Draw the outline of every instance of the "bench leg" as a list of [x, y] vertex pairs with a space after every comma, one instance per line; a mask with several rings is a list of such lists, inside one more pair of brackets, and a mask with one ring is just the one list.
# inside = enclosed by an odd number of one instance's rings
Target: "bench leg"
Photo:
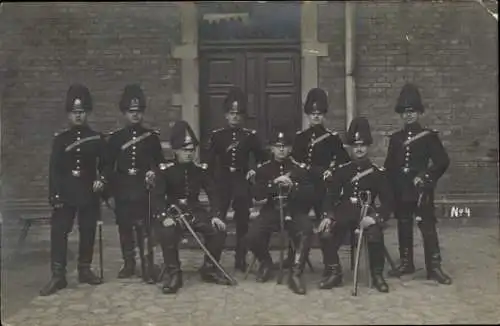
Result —
[[33, 222], [29, 220], [25, 220], [19, 237], [18, 242], [17, 250], [20, 250], [24, 245], [30, 228], [32, 223]]

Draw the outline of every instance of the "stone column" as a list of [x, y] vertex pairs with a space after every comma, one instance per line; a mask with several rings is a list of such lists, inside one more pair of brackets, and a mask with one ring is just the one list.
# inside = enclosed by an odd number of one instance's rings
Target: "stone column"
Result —
[[173, 58], [181, 59], [181, 94], [173, 94], [173, 105], [177, 105], [181, 107], [182, 119], [188, 122], [199, 139], [200, 134], [199, 119], [199, 108], [198, 101], [199, 97], [198, 84], [199, 77], [198, 54], [198, 33], [197, 8], [195, 2], [179, 2], [179, 6], [181, 14], [181, 44], [173, 48], [172, 53]]
[[[318, 42], [317, 36], [318, 28], [318, 6], [327, 1], [303, 1], [301, 8], [301, 52], [302, 60], [301, 75], [302, 79], [301, 83], [302, 101], [304, 104], [308, 91], [312, 88], [318, 87], [318, 57], [328, 56], [328, 44], [326, 43]], [[307, 128], [307, 120], [304, 115], [302, 124], [303, 128]]]

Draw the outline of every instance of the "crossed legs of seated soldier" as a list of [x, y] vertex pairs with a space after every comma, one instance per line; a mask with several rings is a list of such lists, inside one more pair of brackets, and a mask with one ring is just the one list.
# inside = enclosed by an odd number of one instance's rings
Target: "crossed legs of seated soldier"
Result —
[[[431, 205], [423, 214], [423, 219], [418, 225], [422, 235], [424, 248], [424, 254], [427, 273], [427, 278], [435, 280], [440, 283], [448, 285], [452, 283], [451, 278], [441, 270], [441, 257], [436, 225], [436, 220], [433, 213], [434, 209]], [[399, 248], [401, 264], [398, 267], [397, 274], [411, 274], [415, 272], [413, 253], [413, 218], [416, 207], [416, 203], [399, 203], [395, 212], [395, 216], [398, 221], [398, 230]], [[389, 272], [390, 276], [395, 274]]]
[[[166, 269], [163, 278], [163, 284], [162, 289], [163, 293], [168, 294], [176, 293], [183, 285], [182, 274], [179, 257], [179, 250], [178, 245], [182, 236], [186, 231], [185, 226], [178, 220], [176, 224], [166, 227], [161, 224], [157, 224], [157, 232], [163, 253], [164, 264]], [[215, 228], [210, 222], [205, 212], [195, 212], [196, 218], [189, 222], [195, 232], [201, 234], [205, 241], [205, 244], [210, 254], [219, 262], [226, 237], [226, 232]], [[202, 280], [206, 282], [224, 285], [231, 285], [230, 281], [226, 279], [207, 255], [204, 258], [204, 263], [200, 271]]]
[[[273, 209], [263, 209], [257, 219], [253, 222], [247, 235], [247, 243], [248, 247], [258, 260], [260, 264], [257, 276], [257, 282], [265, 282], [272, 278], [273, 270], [273, 263], [269, 251], [269, 244], [272, 233], [280, 231], [280, 216], [279, 212]], [[313, 224], [306, 214], [297, 214], [290, 220], [285, 221], [285, 228], [293, 242], [295, 249], [290, 256], [294, 258], [291, 265], [288, 281], [288, 285], [293, 292], [299, 294], [306, 294], [306, 289], [302, 275], [309, 254], [313, 232]]]
[[79, 208], [65, 205], [63, 207], [54, 209], [51, 220], [51, 265], [52, 279], [40, 290], [40, 295], [45, 296], [52, 294], [61, 289], [67, 287], [66, 273], [67, 257], [68, 235], [72, 231], [75, 215], [78, 217], [79, 238], [78, 273], [79, 283], [87, 283], [93, 285], [102, 284], [102, 280], [93, 273], [90, 268], [92, 263], [97, 221], [100, 215], [99, 205], [92, 205]]
[[[330, 289], [342, 285], [342, 267], [340, 263], [338, 252], [346, 235], [358, 226], [354, 221], [337, 221], [332, 226], [329, 233], [328, 231], [320, 236], [320, 240], [323, 256], [323, 260], [325, 267], [322, 280], [320, 282], [319, 289]], [[382, 228], [375, 224], [365, 229], [364, 234], [367, 240], [370, 270], [374, 285], [377, 290], [381, 292], [388, 292], [388, 286], [383, 277], [383, 273], [385, 261], [384, 241]]]

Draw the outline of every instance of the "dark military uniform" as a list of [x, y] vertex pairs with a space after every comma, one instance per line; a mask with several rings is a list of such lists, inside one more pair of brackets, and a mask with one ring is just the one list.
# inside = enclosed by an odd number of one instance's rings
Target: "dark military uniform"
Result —
[[[246, 250], [242, 243], [242, 239], [248, 231], [249, 218], [252, 199], [250, 192], [250, 186], [246, 176], [249, 170], [249, 161], [251, 152], [257, 164], [266, 161], [267, 154], [254, 130], [238, 127], [227, 127], [213, 131], [208, 146], [208, 164], [210, 172], [214, 177], [218, 186], [219, 210], [224, 220], [231, 203], [234, 210], [234, 219], [236, 223], [236, 256], [235, 267], [242, 270], [246, 269]], [[246, 112], [246, 102], [243, 93], [239, 90], [231, 90], [224, 103], [224, 108], [229, 111], [233, 102], [238, 102], [237, 111], [243, 114]]]
[[[49, 295], [66, 286], [67, 240], [73, 226], [75, 215], [78, 216], [79, 238], [79, 250], [78, 263], [79, 281], [91, 284], [100, 284], [101, 280], [91, 272], [90, 267], [92, 262], [97, 220], [100, 219], [100, 195], [93, 190], [93, 181], [100, 180], [104, 183], [105, 179], [99, 174], [103, 172], [106, 159], [105, 141], [103, 135], [91, 129], [88, 124], [74, 126], [62, 132], [56, 134], [53, 141], [49, 172], [49, 202], [54, 208], [51, 220], [51, 258], [52, 280], [41, 291], [41, 295]], [[89, 90], [83, 85], [75, 84], [70, 87], [67, 94], [66, 105], [66, 111], [92, 111], [92, 103]]]
[[[360, 195], [366, 191], [370, 191], [372, 202], [368, 204], [373, 208], [367, 215], [374, 218], [377, 223], [366, 228], [370, 268], [375, 287], [382, 292], [388, 292], [388, 287], [382, 275], [385, 261], [384, 243], [382, 226], [392, 213], [394, 201], [387, 177], [384, 169], [376, 166], [366, 157], [362, 159], [357, 159], [339, 166], [332, 178], [328, 188], [328, 195], [324, 205], [325, 218], [330, 218], [334, 221], [329, 234], [320, 238], [325, 267], [325, 274], [320, 284], [320, 288], [327, 289], [340, 285], [342, 281], [342, 270], [339, 259], [338, 251], [347, 233], [358, 227], [360, 222], [361, 206]], [[358, 117], [353, 120], [347, 133], [347, 143], [351, 145], [358, 142], [367, 146], [372, 145], [372, 139], [368, 121], [364, 118]], [[375, 201], [378, 196], [381, 206], [375, 210]]]
[[[280, 231], [280, 219], [279, 186], [273, 182], [277, 177], [288, 175], [294, 184], [291, 189], [282, 189], [282, 194], [286, 195], [289, 191], [288, 197], [283, 199], [283, 205], [284, 215], [287, 216], [285, 227], [294, 244], [295, 252], [291, 256], [295, 256], [289, 278], [289, 287], [296, 293], [304, 295], [306, 291], [302, 276], [303, 270], [309, 253], [313, 231], [313, 224], [304, 208], [308, 199], [314, 191], [312, 183], [307, 177], [308, 173], [289, 157], [281, 161], [274, 159], [264, 163], [257, 169], [253, 189], [253, 195], [256, 200], [268, 199], [261, 209], [258, 217], [252, 224], [247, 237], [248, 247], [261, 263], [258, 274], [257, 281], [264, 282], [271, 278], [272, 260], [268, 250], [271, 233]], [[287, 141], [285, 133], [277, 132], [271, 144], [291, 145], [291, 141]]]
[[[292, 151], [292, 156], [294, 160], [301, 164], [310, 172], [310, 178], [314, 181], [316, 195], [315, 199], [310, 205], [309, 209], [313, 207], [317, 218], [321, 218], [323, 201], [325, 193], [323, 174], [326, 170], [334, 171], [336, 166], [350, 161], [349, 156], [345, 150], [341, 140], [338, 134], [325, 128], [323, 125], [316, 125], [297, 133]], [[325, 114], [328, 108], [328, 102], [326, 93], [321, 89], [316, 88], [309, 91], [304, 108], [305, 114], [310, 114], [315, 111]]]
[[[134, 227], [138, 236], [142, 238], [143, 230], [143, 222], [148, 213], [148, 191], [145, 180], [146, 171], [158, 171], [160, 164], [166, 164], [157, 131], [146, 128], [140, 124], [132, 124], [110, 134], [108, 141], [108, 150], [110, 158], [110, 163], [107, 170], [111, 188], [111, 194], [114, 198], [115, 204], [116, 222], [118, 226], [122, 255], [125, 263], [118, 276], [120, 278], [131, 277], [135, 272], [135, 242], [133, 232]], [[122, 112], [133, 108], [141, 111], [145, 111], [145, 99], [141, 89], [136, 85], [130, 85], [125, 88], [120, 104], [120, 108]]]
[[[190, 215], [189, 220], [193, 229], [204, 237], [207, 248], [215, 259], [219, 260], [223, 249], [226, 236], [226, 232], [215, 228], [211, 223], [211, 218], [219, 217], [218, 208], [212, 181], [205, 164], [200, 165], [193, 162], [185, 163], [176, 162], [167, 164], [160, 175], [155, 187], [155, 196], [156, 226], [163, 252], [163, 257], [166, 269], [163, 282], [163, 293], [175, 293], [182, 285], [182, 278], [178, 244], [186, 228], [179, 220], [174, 224], [164, 223], [166, 219], [171, 219], [167, 212], [169, 206], [174, 204]], [[188, 123], [180, 121], [172, 128], [171, 143], [172, 149], [179, 149], [191, 144], [193, 148], [199, 144]], [[217, 270], [209, 258], [205, 255], [204, 264], [201, 270], [201, 275], [203, 280], [220, 284], [230, 284]], [[209, 213], [199, 199], [201, 188], [207, 193], [211, 209]], [[183, 137], [187, 133], [187, 138]]]
[[[436, 218], [434, 212], [434, 190], [438, 180], [442, 176], [449, 166], [449, 158], [439, 138], [438, 131], [424, 128], [418, 123], [406, 125], [402, 130], [398, 131], [391, 135], [385, 166], [393, 189], [396, 202], [395, 216], [398, 221], [398, 233], [401, 264], [398, 271], [404, 274], [413, 273], [415, 269], [413, 261], [413, 215], [421, 216], [423, 220], [418, 223], [424, 241], [425, 260], [429, 279], [433, 278], [444, 284], [448, 284], [452, 281], [441, 269], [441, 258], [436, 226]], [[402, 113], [408, 108], [422, 113], [424, 110], [418, 90], [413, 84], [407, 84], [403, 88], [398, 99], [395, 112]], [[414, 183], [414, 177], [420, 177], [423, 181], [423, 185], [416, 187]], [[416, 207], [420, 191], [422, 195], [420, 205]]]

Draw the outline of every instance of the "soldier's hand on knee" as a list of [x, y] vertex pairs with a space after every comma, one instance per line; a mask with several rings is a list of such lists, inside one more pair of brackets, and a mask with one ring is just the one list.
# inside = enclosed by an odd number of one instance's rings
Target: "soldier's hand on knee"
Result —
[[93, 190], [94, 192], [98, 192], [102, 191], [104, 187], [104, 183], [101, 181], [100, 180], [96, 180], [95, 182], [94, 180], [93, 186]]
[[417, 176], [417, 177], [414, 178], [413, 182], [416, 187], [421, 187], [425, 184], [424, 183], [423, 179]]
[[167, 217], [163, 222], [163, 226], [168, 227], [175, 226], [176, 224], [175, 220], [173, 218], [169, 217]]
[[213, 217], [211, 221], [212, 226], [220, 230], [224, 231], [226, 229], [226, 225], [225, 224], [220, 218], [216, 217]]
[[372, 225], [376, 224], [376, 222], [374, 218], [369, 216], [365, 216], [361, 221], [359, 226], [365, 229]]
[[332, 220], [330, 218], [326, 217], [322, 219], [318, 228], [318, 233], [328, 232], [329, 231], [332, 224]]

